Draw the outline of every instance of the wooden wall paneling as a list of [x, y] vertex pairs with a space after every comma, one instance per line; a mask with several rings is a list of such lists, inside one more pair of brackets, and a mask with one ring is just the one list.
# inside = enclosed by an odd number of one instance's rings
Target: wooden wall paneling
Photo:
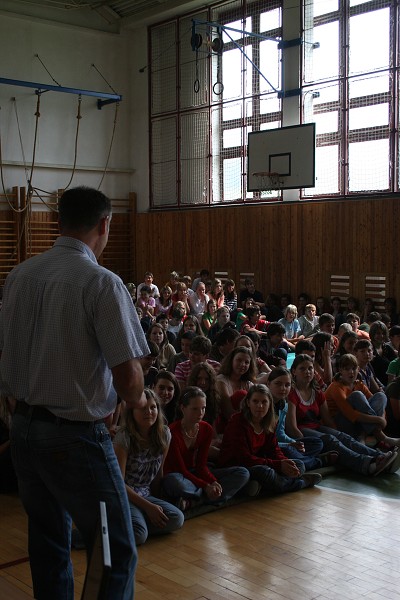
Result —
[[20, 259], [18, 242], [19, 224], [18, 218], [19, 213], [13, 211], [11, 207], [18, 211], [19, 203], [18, 188], [14, 187], [11, 193], [7, 195], [7, 199], [4, 195], [0, 195], [0, 201], [4, 209], [0, 213], [0, 287], [4, 284], [5, 279], [13, 267], [18, 264]]

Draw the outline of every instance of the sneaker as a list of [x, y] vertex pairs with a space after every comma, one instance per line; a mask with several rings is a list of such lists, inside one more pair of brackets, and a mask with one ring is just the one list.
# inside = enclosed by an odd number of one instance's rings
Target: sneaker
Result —
[[318, 456], [322, 463], [322, 467], [332, 466], [336, 464], [339, 459], [339, 453], [335, 451], [328, 451], [330, 452], [323, 453], [319, 455]]
[[305, 488], [312, 487], [313, 487], [318, 484], [322, 481], [322, 475], [318, 473], [304, 473], [301, 478], [305, 483]]
[[375, 464], [375, 469], [372, 474], [376, 476], [383, 472], [388, 471], [391, 466], [396, 460], [398, 456], [398, 452], [389, 452], [384, 455], [377, 457]]
[[245, 487], [244, 488], [244, 493], [249, 497], [254, 497], [258, 496], [261, 490], [261, 485], [258, 481], [254, 480], [249, 480]]

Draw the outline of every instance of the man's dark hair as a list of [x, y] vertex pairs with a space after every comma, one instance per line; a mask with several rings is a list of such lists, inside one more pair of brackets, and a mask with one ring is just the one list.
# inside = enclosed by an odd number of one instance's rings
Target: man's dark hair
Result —
[[61, 231], [65, 230], [80, 231], [90, 231], [99, 222], [101, 218], [110, 215], [112, 211], [111, 202], [102, 192], [85, 186], [72, 188], [64, 192], [59, 201], [59, 219]]
[[224, 346], [225, 344], [233, 342], [240, 334], [238, 330], [229, 327], [223, 329], [216, 335], [214, 343], [216, 347]]
[[307, 340], [301, 340], [296, 344], [295, 349], [295, 354], [302, 354], [307, 352], [305, 351], [316, 351], [316, 347], [315, 346], [311, 341]]

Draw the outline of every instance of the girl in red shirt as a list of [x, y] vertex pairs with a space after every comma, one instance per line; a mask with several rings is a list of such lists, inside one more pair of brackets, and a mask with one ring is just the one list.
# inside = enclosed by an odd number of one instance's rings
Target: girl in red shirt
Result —
[[249, 473], [246, 468], [234, 466], [229, 468], [217, 469], [209, 468], [207, 464], [209, 450], [213, 436], [213, 429], [211, 425], [203, 420], [206, 408], [206, 395], [200, 388], [193, 386], [188, 386], [181, 399], [178, 413], [179, 419], [170, 425], [172, 437], [170, 447], [165, 461], [163, 486], [168, 496], [185, 511], [194, 503], [199, 504], [221, 504], [232, 498], [249, 480]]
[[275, 419], [272, 396], [268, 388], [262, 384], [254, 384], [243, 401], [241, 412], [234, 414], [229, 421], [224, 433], [219, 459], [219, 466], [243, 465], [249, 469], [251, 479], [259, 484], [257, 491], [279, 493], [294, 491], [313, 486], [321, 481], [321, 476], [316, 473], [310, 473], [304, 474], [304, 464], [300, 461], [288, 459], [280, 449], [274, 432], [275, 424]]

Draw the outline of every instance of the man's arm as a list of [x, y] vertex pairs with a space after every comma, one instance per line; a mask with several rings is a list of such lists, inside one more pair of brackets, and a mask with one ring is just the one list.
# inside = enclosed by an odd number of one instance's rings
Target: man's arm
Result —
[[129, 405], [134, 408], [143, 408], [148, 403], [143, 393], [144, 385], [143, 372], [139, 360], [135, 358], [136, 359], [131, 359], [112, 368], [113, 382], [114, 387], [118, 395]]

